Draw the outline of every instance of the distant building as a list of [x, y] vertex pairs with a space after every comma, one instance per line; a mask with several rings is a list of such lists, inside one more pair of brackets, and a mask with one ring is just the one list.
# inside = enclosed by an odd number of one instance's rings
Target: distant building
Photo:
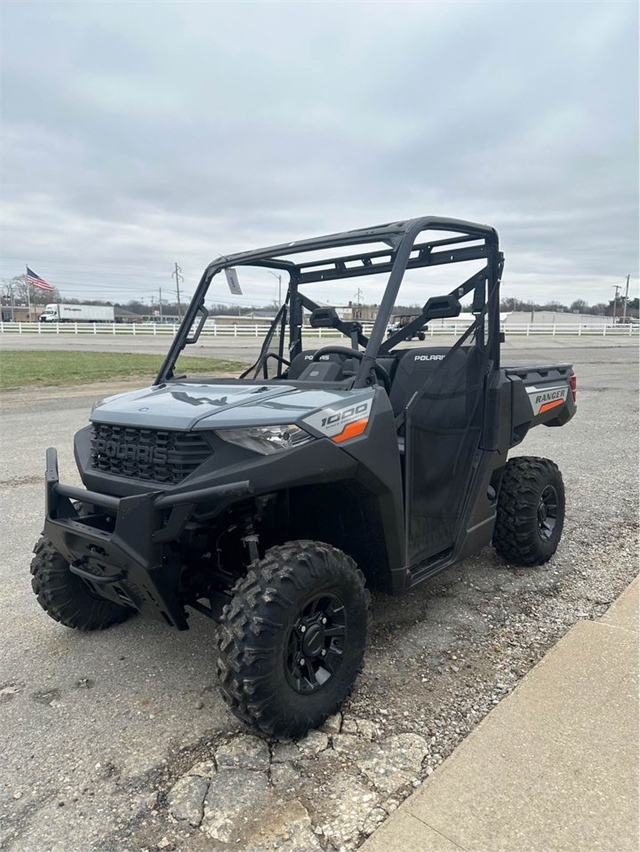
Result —
[[226, 327], [253, 325], [269, 326], [273, 321], [275, 317], [275, 313], [273, 309], [272, 310], [258, 311], [248, 314], [239, 315], [210, 315], [207, 320], [209, 326], [214, 325]]
[[130, 323], [143, 322], [144, 318], [143, 316], [121, 307], [114, 307], [114, 315], [117, 323]]
[[356, 320], [362, 322], [371, 322], [375, 321], [379, 309], [377, 305], [354, 304], [350, 302], [347, 308], [343, 310], [343, 318], [349, 320]]
[[516, 311], [500, 315], [502, 320], [507, 326], [535, 324], [551, 325], [556, 324], [570, 326], [595, 326], [612, 325], [612, 318], [600, 315], [584, 314], [579, 314], [557, 311]]
[[391, 322], [396, 321], [401, 318], [410, 317], [419, 317], [422, 311], [420, 307], [416, 306], [414, 307], [404, 308], [402, 307], [394, 308], [391, 313]]

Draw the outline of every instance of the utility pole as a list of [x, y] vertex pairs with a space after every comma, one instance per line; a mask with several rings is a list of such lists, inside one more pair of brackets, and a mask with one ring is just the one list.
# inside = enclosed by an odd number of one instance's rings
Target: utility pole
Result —
[[[359, 310], [361, 303], [361, 298], [363, 294], [361, 289], [359, 286], [355, 294], [356, 300], [356, 308], [351, 307], [351, 320], [361, 320], [361, 311]], [[350, 305], [352, 304], [350, 301]]]
[[282, 274], [277, 274], [269, 270], [266, 271], [278, 280], [278, 306], [281, 307], [282, 305], [281, 284], [282, 282]]
[[624, 325], [626, 321], [627, 308], [629, 289], [630, 278], [630, 274], [628, 274], [626, 280], [626, 285], [624, 301], [623, 310], [623, 317], [622, 321]]
[[175, 262], [175, 269], [171, 276], [176, 278], [176, 285], [178, 308], [178, 313], [179, 321], [181, 318], [182, 310], [181, 310], [180, 287], [180, 280], [184, 281], [184, 278], [181, 274], [182, 271], [180, 266]]
[[616, 313], [618, 297], [618, 293], [621, 288], [621, 285], [612, 285], [615, 290], [615, 293], [613, 305], [613, 320], [612, 324], [615, 325]]
[[159, 289], [159, 314], [160, 322], [162, 325], [163, 319], [163, 315], [162, 310], [163, 312], [162, 301], [162, 290], [160, 286]]

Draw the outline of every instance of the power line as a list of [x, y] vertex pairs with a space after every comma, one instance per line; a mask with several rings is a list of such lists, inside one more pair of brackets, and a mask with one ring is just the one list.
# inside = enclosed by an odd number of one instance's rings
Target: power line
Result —
[[[65, 261], [61, 261], [39, 257], [30, 257], [30, 262], [38, 263], [49, 266], [53, 265], [71, 269], [83, 269], [89, 271], [96, 269], [104, 269], [113, 270], [113, 274], [120, 274], [122, 271], [139, 270], [140, 274], [153, 273], [160, 275], [164, 274], [161, 267], [153, 268], [146, 264], [142, 266], [126, 266], [116, 267], [111, 263], [99, 264], [101, 263], [81, 264]], [[2, 260], [12, 260], [20, 263], [23, 262], [23, 257], [3, 255]]]
[[[132, 281], [128, 283], [114, 283], [97, 279], [102, 277], [94, 274], [93, 280], [83, 282], [55, 276], [50, 276], [51, 283], [55, 285], [57, 289], [69, 293], [77, 293], [89, 297], [94, 295], [104, 299], [112, 296], [123, 298], [128, 294], [143, 293], [151, 295], [157, 293], [157, 285], [152, 278], [145, 282]], [[255, 303], [260, 302], [267, 304], [273, 301], [271, 295], [249, 295], [226, 297], [221, 292], [217, 293], [215, 283], [208, 293], [208, 298], [221, 303], [237, 304], [239, 302]], [[253, 279], [250, 283], [251, 288], [257, 290], [271, 289], [267, 282]], [[3, 276], [0, 280], [8, 286], [15, 276]], [[180, 281], [184, 280], [179, 267]], [[182, 288], [179, 299], [182, 303]]]
[[[77, 280], [68, 280], [56, 278], [53, 276], [49, 276], [54, 286], [59, 287], [63, 286], [78, 289], [123, 290], [129, 290], [133, 288], [139, 291], [140, 287], [144, 288], [146, 283], [131, 282], [130, 284], [113, 284], [109, 282], [90, 281], [84, 282], [80, 282]], [[8, 283], [14, 278], [19, 276], [2, 276], [2, 280]], [[152, 281], [149, 281], [147, 286], [155, 291]]]

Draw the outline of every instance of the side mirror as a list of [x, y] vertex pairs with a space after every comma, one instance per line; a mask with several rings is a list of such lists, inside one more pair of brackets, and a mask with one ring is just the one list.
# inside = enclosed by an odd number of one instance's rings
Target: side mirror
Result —
[[186, 344], [194, 344], [198, 339], [206, 321], [209, 315], [209, 313], [204, 304], [199, 306], [196, 314], [196, 318], [190, 330], [189, 335], [186, 339]]
[[425, 322], [432, 319], [454, 317], [459, 316], [461, 309], [461, 305], [458, 299], [451, 295], [444, 295], [446, 296], [431, 297], [425, 305], [422, 312]]

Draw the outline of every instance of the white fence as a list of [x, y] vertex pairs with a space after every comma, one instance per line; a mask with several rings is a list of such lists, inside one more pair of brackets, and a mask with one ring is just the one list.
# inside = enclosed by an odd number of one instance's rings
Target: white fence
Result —
[[[174, 336], [179, 326], [167, 324], [83, 323], [42, 323], [0, 322], [0, 334], [25, 334], [42, 336], [65, 334], [88, 335], [133, 336]], [[541, 335], [583, 337], [627, 337], [638, 336], [640, 328], [637, 324], [619, 325], [598, 325], [569, 323], [523, 324], [502, 323], [500, 328], [508, 336], [536, 336]], [[266, 333], [268, 325], [245, 323], [236, 325], [206, 325], [201, 334], [202, 338], [262, 338]], [[468, 328], [469, 322], [430, 324], [426, 332], [426, 337], [457, 336]], [[303, 335], [308, 338], [338, 338], [342, 336], [337, 330], [303, 327]], [[366, 335], [370, 333], [372, 324], [363, 323], [363, 330]]]

